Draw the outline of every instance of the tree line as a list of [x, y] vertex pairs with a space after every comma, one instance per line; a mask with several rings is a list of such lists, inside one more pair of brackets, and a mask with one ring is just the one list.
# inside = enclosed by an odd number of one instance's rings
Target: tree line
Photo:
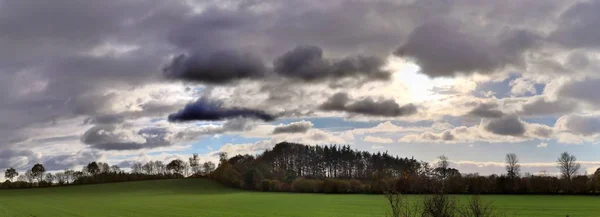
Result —
[[149, 180], [181, 178], [188, 177], [205, 177], [217, 168], [215, 164], [209, 161], [201, 163], [198, 154], [193, 154], [187, 162], [179, 159], [173, 160], [166, 164], [161, 161], [150, 161], [144, 164], [137, 162], [132, 165], [129, 172], [124, 171], [117, 165], [111, 165], [101, 162], [91, 162], [78, 171], [68, 169], [61, 172], [53, 173], [47, 172], [43, 164], [36, 164], [30, 169], [21, 174], [15, 169], [11, 167], [5, 170], [5, 177], [6, 181], [1, 184], [0, 188], [19, 188], [42, 187], [85, 184]]
[[449, 159], [441, 155], [436, 164], [391, 155], [386, 152], [371, 153], [363, 151], [352, 150], [349, 146], [310, 146], [294, 143], [283, 142], [274, 146], [274, 148], [257, 155], [237, 155], [229, 158], [225, 153], [221, 153], [219, 167], [209, 176], [228, 186], [253, 190], [266, 191], [339, 193], [382, 193], [391, 189], [397, 192], [415, 194], [449, 193], [456, 194], [598, 194], [600, 190], [600, 167], [594, 174], [584, 175], [579, 173], [580, 165], [575, 157], [566, 152], [561, 154], [556, 161], [561, 176], [539, 175], [526, 173], [522, 175], [519, 160], [516, 154], [510, 153], [506, 155], [506, 173], [485, 176], [475, 173], [461, 173], [458, 169], [450, 167]]

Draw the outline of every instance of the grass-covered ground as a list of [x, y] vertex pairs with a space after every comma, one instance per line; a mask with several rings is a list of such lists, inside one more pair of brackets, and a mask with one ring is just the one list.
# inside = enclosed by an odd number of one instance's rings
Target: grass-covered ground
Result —
[[[236, 217], [241, 216], [272, 217], [295, 216], [333, 217], [340, 216], [356, 216], [377, 217], [382, 215], [388, 207], [382, 195], [339, 195], [250, 192], [226, 188], [212, 181], [200, 179], [148, 181], [35, 189], [11, 190], [0, 190], [0, 215], [13, 217], [22, 216], [52, 217], [73, 216], [138, 216], [143, 217], [162, 216]], [[564, 216], [568, 213], [571, 217], [590, 216], [600, 216], [600, 197], [584, 196], [482, 196], [488, 200], [493, 200], [495, 205], [510, 216]], [[469, 196], [459, 196], [463, 201]], [[418, 196], [410, 196], [412, 200]]]

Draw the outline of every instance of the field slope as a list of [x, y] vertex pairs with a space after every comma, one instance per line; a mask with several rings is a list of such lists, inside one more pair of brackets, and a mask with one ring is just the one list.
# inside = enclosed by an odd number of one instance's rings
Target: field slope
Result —
[[[50, 217], [69, 216], [138, 216], [142, 217], [161, 216], [234, 217], [241, 216], [278, 216], [314, 216], [318, 217], [355, 216], [377, 217], [382, 215], [387, 208], [383, 197], [379, 195], [334, 195], [249, 192], [226, 188], [210, 180], [197, 179], [147, 181], [37, 189], [9, 190], [0, 190], [0, 215], [13, 217], [22, 216]], [[493, 200], [498, 208], [505, 210], [508, 216], [569, 216], [600, 216], [600, 197], [568, 196], [485, 196], [486, 199]], [[463, 200], [468, 196], [460, 196]], [[416, 195], [410, 198], [417, 199]]]

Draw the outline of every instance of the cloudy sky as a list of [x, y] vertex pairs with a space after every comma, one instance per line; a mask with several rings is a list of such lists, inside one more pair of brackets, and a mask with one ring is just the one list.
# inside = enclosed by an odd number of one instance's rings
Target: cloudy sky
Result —
[[514, 152], [519, 156], [524, 172], [556, 172], [555, 160], [563, 150], [575, 154], [582, 164], [582, 173], [600, 168], [600, 87], [600, 1], [458, 0], [366, 0], [362, 1], [278, 0], [115, 0], [93, 1], [65, 0], [0, 0], [0, 168], [15, 167], [21, 171], [41, 162], [50, 170], [77, 169], [91, 161], [101, 161], [126, 167], [134, 161], [182, 159], [199, 152], [203, 160], [215, 160], [215, 152], [226, 151], [229, 155], [260, 152], [281, 141], [300, 142], [306, 144], [348, 144], [357, 149], [375, 152], [381, 151], [431, 162], [439, 155], [446, 154], [461, 172], [502, 173], [505, 153]]

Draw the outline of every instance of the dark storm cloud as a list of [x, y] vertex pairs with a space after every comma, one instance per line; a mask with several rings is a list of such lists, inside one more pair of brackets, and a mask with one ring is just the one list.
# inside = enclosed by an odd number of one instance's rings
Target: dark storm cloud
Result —
[[515, 30], [500, 34], [493, 39], [485, 36], [461, 31], [461, 24], [453, 23], [446, 21], [434, 21], [422, 25], [418, 27], [411, 33], [407, 42], [395, 51], [394, 54], [401, 57], [412, 58], [421, 68], [422, 72], [431, 77], [450, 77], [460, 74], [471, 74], [476, 72], [484, 74], [489, 74], [510, 64], [515, 65], [519, 65], [523, 63], [523, 52], [535, 46], [540, 37], [530, 32], [523, 30]]
[[[162, 128], [145, 128], [132, 135], [122, 132], [114, 125], [97, 125], [87, 130], [81, 138], [81, 141], [94, 149], [105, 150], [133, 150], [154, 148], [166, 146], [170, 146], [171, 142], [166, 139], [167, 133], [166, 129]], [[133, 141], [133, 139], [144, 140], [143, 142], [137, 141]], [[133, 136], [137, 138], [129, 138]], [[127, 130], [126, 128], [121, 130]]]
[[304, 133], [308, 131], [309, 129], [313, 127], [312, 123], [308, 121], [302, 121], [298, 122], [294, 122], [289, 124], [281, 125], [279, 125], [273, 129], [273, 134], [294, 133]]
[[[379, 57], [371, 56], [353, 56], [340, 59], [328, 59], [324, 57], [322, 49], [316, 46], [307, 46], [297, 47], [276, 58], [273, 63], [275, 75], [282, 77], [306, 82], [323, 81], [338, 78], [364, 78], [368, 80], [386, 80], [390, 78], [391, 72], [383, 70], [385, 61]], [[213, 84], [224, 84], [244, 79], [262, 79], [271, 74], [260, 58], [252, 53], [243, 53], [230, 50], [226, 51], [218, 51], [207, 54], [197, 51], [188, 56], [183, 54], [175, 58], [162, 70], [167, 78]]]
[[347, 93], [340, 92], [333, 95], [327, 101], [320, 105], [319, 109], [326, 111], [342, 111], [352, 113], [374, 116], [395, 117], [406, 116], [414, 114], [417, 112], [417, 108], [412, 104], [401, 106], [391, 99], [377, 101], [369, 97], [357, 100], [351, 101]]
[[385, 61], [377, 57], [366, 57], [362, 56], [348, 57], [337, 60], [324, 59], [323, 54], [323, 50], [316, 46], [310, 46], [306, 45], [297, 47], [274, 60], [274, 71], [278, 74], [285, 77], [307, 81], [313, 81], [322, 80], [330, 78], [357, 77], [366, 77], [370, 79], [381, 80], [386, 80], [390, 78], [391, 72], [380, 69], [384, 66]]
[[263, 111], [244, 108], [224, 108], [222, 103], [201, 98], [195, 102], [188, 104], [181, 110], [168, 116], [168, 121], [173, 122], [200, 121], [204, 120], [211, 121], [228, 119], [239, 118], [250, 118], [259, 119], [265, 121], [273, 121], [276, 117]]
[[217, 84], [222, 84], [242, 79], [262, 78], [268, 72], [261, 59], [249, 53], [241, 53], [233, 51], [222, 51], [208, 54], [195, 53], [189, 56], [181, 55], [173, 59], [171, 63], [163, 69], [164, 75], [168, 78], [177, 79], [181, 80]]
[[468, 115], [477, 117], [488, 118], [499, 118], [503, 116], [504, 114], [502, 111], [498, 110], [498, 105], [493, 103], [482, 103], [468, 113]]
[[513, 136], [522, 136], [526, 131], [524, 123], [516, 116], [511, 115], [500, 118], [494, 119], [489, 120], [484, 126], [486, 131], [496, 134], [500, 135]]

